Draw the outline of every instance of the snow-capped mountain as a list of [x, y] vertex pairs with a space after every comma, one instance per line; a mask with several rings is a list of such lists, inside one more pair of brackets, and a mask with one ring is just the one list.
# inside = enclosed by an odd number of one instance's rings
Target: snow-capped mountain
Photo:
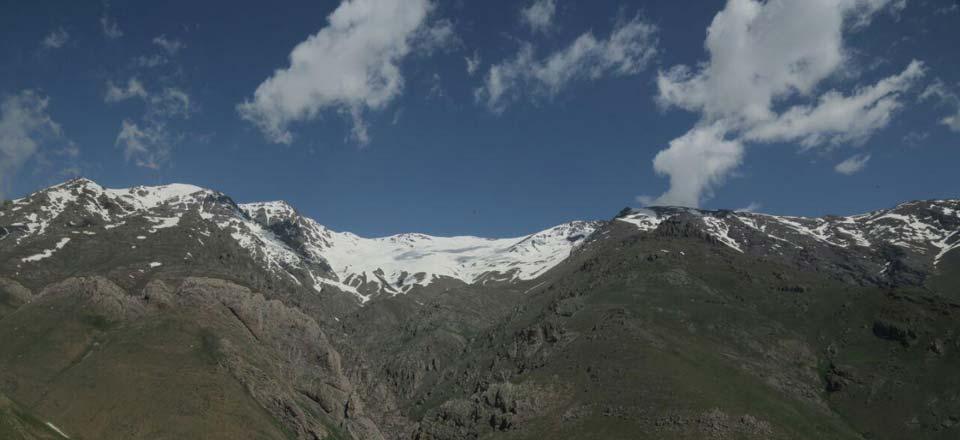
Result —
[[324, 260], [342, 283], [355, 288], [376, 285], [377, 289], [393, 293], [405, 291], [415, 285], [426, 286], [438, 278], [447, 277], [460, 280], [469, 284], [482, 281], [487, 277], [525, 280], [534, 278], [563, 260], [573, 248], [590, 235], [598, 227], [598, 222], [573, 222], [557, 226], [529, 236], [503, 239], [492, 239], [469, 236], [440, 237], [411, 233], [379, 238], [364, 238], [351, 233], [333, 231], [308, 218], [301, 216], [290, 206], [282, 201], [239, 205], [245, 214], [259, 225], [273, 232], [291, 247], [309, 257]]
[[[161, 232], [178, 234], [179, 251], [169, 238], [163, 238], [158, 246], [174, 247], [168, 251], [187, 262], [216, 240], [229, 240], [244, 251], [268, 273], [319, 293], [327, 289], [348, 292], [363, 302], [378, 294], [396, 295], [443, 280], [469, 284], [534, 280], [566, 259], [577, 248], [601, 231], [617, 225], [632, 226], [635, 234], [701, 236], [734, 252], [779, 259], [818, 270], [837, 270], [837, 276], [851, 277], [858, 282], [879, 283], [908, 279], [924, 269], [935, 269], [943, 257], [960, 246], [960, 200], [941, 200], [904, 203], [892, 209], [845, 217], [807, 218], [740, 212], [663, 207], [624, 211], [611, 222], [570, 222], [523, 237], [495, 239], [467, 236], [447, 238], [412, 233], [371, 239], [329, 229], [283, 202], [238, 204], [222, 193], [190, 185], [178, 184], [110, 190], [86, 179], [76, 179], [13, 201], [0, 209], [0, 257], [11, 257], [14, 272], [29, 271], [41, 267], [65, 250], [105, 235], [107, 240], [131, 240], [128, 251], [135, 251]], [[144, 256], [141, 272], [162, 267], [164, 263]]]
[[801, 249], [811, 241], [841, 248], [860, 247], [869, 248], [885, 244], [893, 245], [922, 254], [932, 254], [934, 265], [946, 253], [960, 246], [960, 200], [934, 200], [903, 203], [890, 210], [880, 210], [866, 214], [843, 217], [830, 216], [821, 218], [779, 216], [748, 212], [706, 211], [683, 208], [659, 207], [627, 211], [616, 220], [633, 224], [641, 230], [653, 231], [664, 221], [680, 214], [692, 215], [702, 220], [707, 231], [720, 242], [739, 252], [757, 244], [751, 236], [757, 233], [779, 242], [773, 248], [791, 247]]
[[750, 212], [712, 211], [672, 207], [657, 207], [645, 209], [625, 210], [616, 218], [617, 222], [630, 224], [645, 232], [666, 232], [666, 223], [681, 221], [692, 224], [712, 240], [737, 252], [769, 258], [778, 258], [805, 265], [817, 270], [827, 270], [835, 266], [871, 275], [866, 278], [875, 283], [904, 273], [894, 273], [894, 269], [911, 270], [918, 273], [920, 268], [935, 269], [944, 256], [960, 247], [960, 200], [929, 200], [903, 203], [892, 209], [874, 211], [866, 214], [842, 217], [830, 216], [815, 218], [770, 215]]
[[[13, 201], [0, 215], [0, 244], [12, 242], [14, 248], [37, 241], [49, 241], [52, 225], [81, 226], [70, 230], [49, 248], [37, 253], [20, 257], [19, 269], [27, 270], [29, 264], [39, 264], [69, 244], [72, 235], [94, 236], [105, 231], [128, 230], [138, 239], [144, 239], [160, 230], [180, 227], [201, 245], [205, 245], [204, 238], [216, 233], [225, 233], [270, 271], [318, 291], [331, 287], [354, 294], [364, 302], [377, 293], [400, 294], [418, 286], [428, 286], [437, 280], [450, 279], [470, 284], [491, 281], [527, 280], [535, 278], [562, 261], [600, 226], [600, 222], [570, 222], [524, 237], [493, 239], [468, 236], [454, 237], [437, 237], [421, 234], [404, 234], [379, 238], [364, 238], [351, 233], [334, 231], [302, 215], [283, 201], [238, 205], [221, 193], [190, 185], [177, 184], [123, 189], [106, 189], [87, 179], [76, 179]], [[181, 224], [185, 217], [195, 217], [188, 227]]]

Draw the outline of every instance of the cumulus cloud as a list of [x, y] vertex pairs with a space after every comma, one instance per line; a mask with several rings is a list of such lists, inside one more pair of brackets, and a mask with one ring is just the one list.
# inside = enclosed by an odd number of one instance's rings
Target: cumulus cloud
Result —
[[607, 39], [599, 40], [590, 32], [584, 33], [568, 46], [541, 59], [536, 57], [535, 49], [532, 44], [525, 43], [515, 57], [490, 67], [483, 86], [476, 90], [475, 95], [478, 102], [484, 102], [490, 110], [498, 113], [504, 111], [510, 103], [520, 98], [523, 93], [531, 93], [537, 96], [554, 97], [570, 84], [579, 80], [596, 80], [605, 76], [623, 76], [636, 74], [643, 70], [657, 53], [656, 27], [636, 17], [629, 21], [618, 23]]
[[167, 38], [166, 35], [161, 35], [153, 38], [153, 43], [161, 48], [165, 51], [170, 55], [175, 55], [182, 49], [186, 47], [184, 43], [180, 40], [176, 39]]
[[522, 8], [520, 16], [522, 22], [535, 32], [545, 32], [549, 30], [552, 24], [556, 10], [555, 0], [537, 0], [526, 8]]
[[850, 58], [844, 46], [844, 34], [868, 25], [873, 16], [884, 9], [899, 10], [900, 3], [888, 0], [812, 0], [800, 2], [785, 0], [729, 0], [724, 9], [716, 15], [708, 30], [705, 47], [710, 59], [696, 67], [678, 66], [658, 73], [658, 104], [665, 108], [678, 108], [701, 114], [701, 121], [687, 133], [673, 142], [653, 160], [655, 171], [670, 177], [671, 188], [653, 203], [699, 206], [742, 162], [744, 145], [751, 143], [795, 142], [806, 148], [863, 142], [886, 125], [903, 105], [903, 95], [926, 73], [922, 63], [913, 61], [900, 73], [881, 80], [873, 85], [856, 87], [850, 94], [835, 90], [819, 93], [817, 88], [829, 78], [843, 75]]
[[298, 45], [291, 51], [289, 66], [278, 70], [258, 86], [252, 98], [238, 105], [237, 110], [242, 118], [256, 125], [270, 142], [290, 144], [293, 139], [290, 124], [317, 119], [325, 110], [334, 110], [348, 117], [353, 123], [352, 137], [362, 145], [370, 141], [368, 127], [364, 118], [364, 112], [382, 110], [403, 92], [404, 82], [400, 64], [413, 50], [431, 51], [451, 35], [449, 22], [442, 20], [433, 26], [428, 19], [435, 6], [430, 0], [344, 0], [328, 17], [328, 25]]
[[862, 143], [876, 131], [888, 125], [891, 118], [902, 105], [901, 94], [906, 91], [924, 75], [925, 70], [922, 63], [914, 60], [902, 73], [886, 78], [871, 86], [861, 88], [851, 95], [846, 96], [836, 90], [829, 91], [821, 95], [815, 104], [794, 106], [777, 116], [758, 123], [747, 130], [744, 136], [746, 140], [765, 142], [779, 141], [798, 142], [805, 147], [812, 147], [824, 144]]
[[851, 175], [859, 172], [865, 168], [871, 157], [869, 154], [857, 154], [837, 164], [833, 169], [838, 173], [846, 175]]
[[42, 47], [49, 49], [58, 49], [64, 46], [68, 43], [70, 37], [68, 32], [62, 28], [58, 28], [47, 35], [42, 42]]
[[683, 136], [670, 142], [669, 148], [658, 153], [654, 160], [654, 168], [657, 173], [670, 178], [670, 189], [651, 203], [659, 205], [698, 206], [700, 199], [715, 186], [722, 184], [731, 172], [741, 164], [744, 152], [744, 145], [736, 139], [725, 139], [725, 128], [720, 124], [697, 126]]
[[75, 156], [78, 151], [74, 144], [64, 137], [61, 126], [52, 119], [48, 112], [49, 99], [32, 90], [25, 90], [15, 95], [5, 97], [0, 104], [0, 195], [2, 195], [9, 181], [28, 160], [36, 155], [46, 146], [62, 145], [67, 153]]
[[144, 101], [145, 107], [143, 115], [138, 122], [128, 119], [123, 120], [114, 145], [122, 149], [126, 160], [139, 166], [154, 169], [160, 168], [169, 158], [172, 150], [182, 137], [175, 133], [170, 127], [172, 121], [189, 119], [194, 111], [189, 94], [176, 87], [167, 87], [151, 93], [137, 78], [130, 78], [124, 86], [118, 86], [108, 81], [104, 102], [115, 103], [134, 99]]
[[948, 88], [948, 86], [938, 79], [925, 89], [919, 98], [923, 101], [930, 100], [937, 100], [944, 106], [952, 107], [952, 113], [941, 119], [940, 123], [952, 131], [956, 132], [960, 132], [960, 96]]

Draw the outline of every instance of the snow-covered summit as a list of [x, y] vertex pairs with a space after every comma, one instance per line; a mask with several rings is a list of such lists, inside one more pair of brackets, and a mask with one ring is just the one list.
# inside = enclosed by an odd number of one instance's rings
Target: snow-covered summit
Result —
[[360, 291], [400, 293], [408, 291], [415, 286], [427, 286], [441, 278], [455, 279], [469, 284], [479, 282], [491, 275], [509, 280], [524, 280], [534, 278], [562, 261], [600, 225], [596, 222], [572, 222], [526, 236], [502, 239], [494, 239], [470, 236], [441, 237], [418, 233], [407, 233], [384, 237], [368, 238], [351, 233], [334, 231], [309, 218], [302, 216], [286, 202], [240, 204], [242, 210], [261, 227], [271, 230], [281, 240], [308, 258], [325, 261], [341, 283]]
[[[18, 199], [0, 209], [0, 254], [10, 256], [18, 271], [56, 261], [59, 255], [98, 237], [117, 237], [150, 252], [145, 240], [157, 234], [180, 234], [181, 239], [204, 247], [218, 239], [217, 253], [241, 247], [261, 268], [279, 278], [315, 291], [340, 290], [365, 301], [374, 295], [404, 293], [444, 281], [471, 284], [530, 280], [539, 277], [565, 260], [607, 222], [569, 222], [524, 236], [505, 238], [487, 238], [471, 236], [441, 237], [418, 233], [369, 238], [329, 228], [299, 213], [292, 205], [281, 201], [238, 204], [222, 193], [186, 184], [108, 189], [86, 179], [76, 179]], [[810, 265], [827, 264], [862, 268], [864, 273], [884, 274], [902, 252], [913, 264], [936, 268], [943, 258], [960, 247], [960, 200], [906, 202], [894, 208], [855, 216], [810, 218], [727, 211], [712, 211], [675, 207], [656, 207], [622, 211], [611, 224], [662, 236], [695, 234], [738, 253]], [[193, 258], [186, 250], [178, 258]]]
[[931, 200], [902, 203], [891, 209], [880, 210], [861, 215], [812, 217], [781, 216], [748, 212], [714, 211], [675, 207], [652, 207], [624, 211], [615, 219], [619, 222], [628, 223], [645, 232], [655, 231], [663, 222], [682, 215], [699, 220], [702, 230], [723, 244], [739, 252], [744, 252], [750, 249], [768, 254], [772, 253], [781, 254], [788, 250], [809, 250], [822, 246], [835, 249], [874, 248], [893, 246], [920, 255], [932, 256], [931, 263], [935, 266], [945, 254], [960, 246], [960, 200]]
[[212, 193], [212, 191], [193, 185], [173, 184], [158, 186], [140, 186], [123, 189], [111, 189], [103, 190], [106, 194], [117, 197], [130, 203], [139, 210], [148, 210], [164, 204], [181, 202], [188, 203], [197, 200], [193, 195]]
[[217, 230], [224, 232], [266, 268], [279, 276], [320, 291], [330, 286], [352, 293], [365, 300], [374, 293], [404, 293], [416, 286], [427, 286], [441, 279], [457, 280], [469, 284], [494, 280], [508, 281], [533, 279], [561, 262], [598, 228], [600, 222], [572, 222], [522, 237], [495, 239], [469, 236], [441, 237], [412, 233], [368, 239], [348, 232], [334, 231], [301, 214], [288, 203], [280, 201], [237, 204], [221, 193], [191, 185], [175, 184], [117, 189], [107, 189], [87, 179], [75, 179], [15, 201], [8, 220], [16, 216], [19, 210], [29, 211], [26, 224], [16, 234], [16, 241], [43, 236], [50, 225], [69, 217], [94, 219], [105, 231], [120, 228], [138, 228], [133, 234], [142, 238], [159, 230], [181, 226], [183, 216], [194, 214], [203, 223], [190, 226], [203, 237]]
[[258, 202], [242, 204], [239, 205], [243, 212], [252, 218], [257, 219], [262, 223], [269, 224], [280, 221], [293, 219], [299, 215], [294, 207], [284, 201], [272, 201], [268, 202]]
[[332, 233], [330, 246], [320, 252], [345, 283], [359, 287], [372, 282], [389, 291], [405, 291], [415, 285], [425, 286], [442, 277], [457, 279], [469, 284], [482, 281], [486, 275], [497, 274], [506, 279], [525, 280], [535, 278], [565, 259], [572, 249], [580, 245], [600, 224], [590, 222], [574, 222], [522, 237], [495, 239], [470, 236], [438, 237], [421, 234], [406, 234], [377, 238], [365, 238], [347, 233]]

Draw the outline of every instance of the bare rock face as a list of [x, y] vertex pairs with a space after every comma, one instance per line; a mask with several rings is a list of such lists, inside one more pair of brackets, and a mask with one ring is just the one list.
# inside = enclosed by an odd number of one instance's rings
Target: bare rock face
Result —
[[[226, 340], [222, 342], [225, 363], [236, 378], [245, 385], [260, 403], [290, 426], [295, 426], [300, 438], [323, 437], [331, 434], [331, 430], [315, 418], [304, 407], [316, 406], [340, 429], [363, 435], [357, 438], [383, 439], [376, 427], [364, 414], [362, 403], [357, 399], [352, 386], [344, 373], [340, 355], [315, 320], [298, 309], [289, 307], [277, 300], [268, 300], [261, 294], [227, 281], [204, 278], [187, 278], [176, 290], [176, 300], [180, 307], [206, 307], [225, 310], [259, 348], [268, 351], [275, 362], [259, 367], [247, 361], [244, 349], [247, 345]], [[309, 400], [305, 406], [302, 402], [305, 398]]]
[[93, 310], [112, 321], [134, 320], [146, 314], [146, 308], [142, 299], [128, 294], [116, 284], [107, 278], [99, 276], [88, 277], [70, 278], [43, 289], [36, 297], [36, 301], [53, 301], [59, 298], [68, 297], [74, 301], [80, 301], [84, 303], [82, 307]]
[[142, 298], [149, 308], [156, 310], [161, 310], [173, 306], [174, 302], [174, 291], [166, 283], [159, 279], [153, 279], [147, 283], [142, 292]]

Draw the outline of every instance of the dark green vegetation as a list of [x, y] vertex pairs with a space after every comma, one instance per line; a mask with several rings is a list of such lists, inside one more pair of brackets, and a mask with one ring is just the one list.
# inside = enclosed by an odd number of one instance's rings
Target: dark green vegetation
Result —
[[[623, 225], [612, 224], [605, 239], [593, 242], [551, 273], [542, 285], [518, 301], [518, 305], [494, 324], [451, 333], [448, 319], [417, 315], [418, 329], [400, 325], [388, 331], [400, 347], [433, 346], [454, 334], [463, 337], [462, 351], [419, 358], [438, 369], [420, 368], [401, 389], [412, 389], [398, 411], [421, 421], [415, 436], [430, 438], [956, 438], [960, 407], [959, 304], [951, 298], [956, 293], [919, 286], [882, 288], [849, 285], [792, 267], [743, 255], [698, 239], [638, 234]], [[956, 261], [943, 262], [943, 272], [930, 279], [931, 286], [958, 274]], [[373, 304], [356, 323], [383, 322], [373, 318], [385, 304]], [[445, 310], [452, 297], [439, 297], [432, 307]], [[366, 335], [372, 330], [366, 325], [357, 331]]]
[[[136, 217], [127, 219], [129, 229], [100, 227], [87, 213], [67, 209], [50, 228], [56, 233], [14, 246], [11, 233], [0, 239], [0, 439], [62, 438], [48, 422], [73, 439], [555, 439], [956, 439], [960, 434], [960, 255], [951, 251], [933, 266], [930, 254], [908, 254], [889, 248], [855, 251], [850, 248], [787, 249], [777, 254], [762, 237], [738, 236], [738, 242], [752, 245], [742, 254], [704, 232], [701, 219], [681, 215], [645, 232], [621, 220], [608, 222], [565, 261], [536, 280], [469, 285], [447, 278], [398, 296], [383, 295], [362, 306], [351, 295], [332, 289], [318, 292], [269, 271], [224, 231], [198, 236], [209, 220], [188, 211], [177, 226], [139, 237]], [[50, 249], [64, 235], [73, 240], [40, 264], [23, 264], [22, 257]], [[0, 219], [5, 232], [16, 228]]]

